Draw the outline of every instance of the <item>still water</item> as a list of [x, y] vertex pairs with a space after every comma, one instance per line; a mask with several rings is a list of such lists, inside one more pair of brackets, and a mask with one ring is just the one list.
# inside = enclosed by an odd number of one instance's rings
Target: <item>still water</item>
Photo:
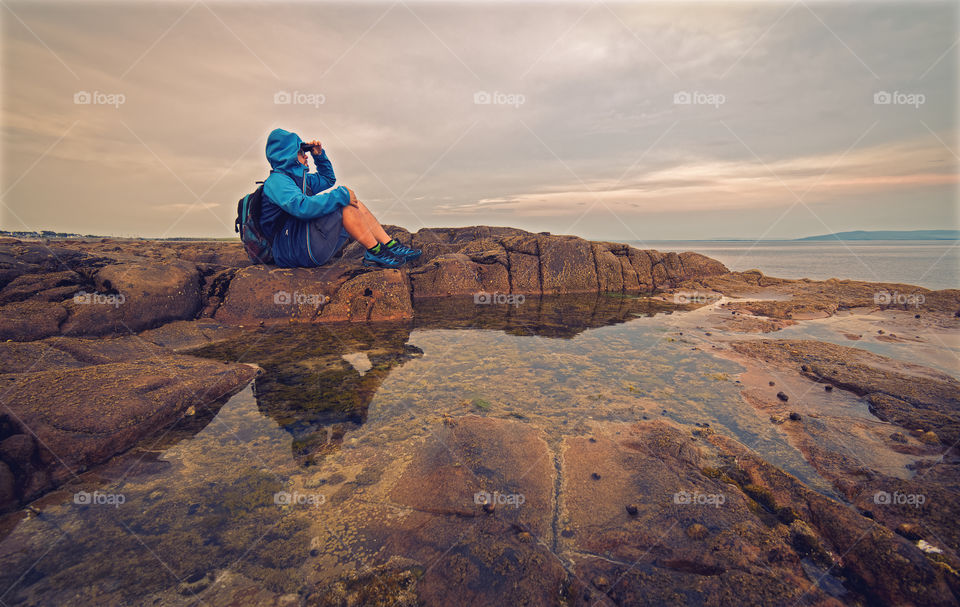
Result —
[[935, 289], [960, 288], [960, 241], [825, 241], [767, 241], [755, 242], [710, 241], [629, 241], [632, 245], [664, 251], [694, 251], [719, 260], [733, 271], [759, 269], [766, 275], [783, 278], [809, 278], [819, 280], [835, 278], [910, 284]]
[[[173, 429], [84, 476], [84, 484], [61, 488], [7, 532], [0, 544], [0, 600], [7, 605], [121, 604], [186, 605], [227, 573], [255, 587], [295, 598], [307, 582], [371, 563], [375, 550], [351, 535], [341, 503], [379, 482], [384, 462], [405, 453], [450, 418], [468, 414], [516, 420], [540, 430], [548, 442], [589, 432], [589, 423], [667, 418], [691, 428], [705, 426], [733, 437], [815, 489], [830, 494], [830, 487], [768, 421], [742, 400], [735, 378], [741, 367], [711, 355], [663, 322], [667, 315], [685, 313], [646, 299], [592, 296], [584, 299], [529, 300], [519, 307], [490, 306], [489, 311], [448, 302], [436, 310], [420, 309], [414, 325], [301, 326], [262, 330], [196, 351], [201, 357], [257, 363], [264, 371], [253, 384], [224, 403], [200, 411]], [[77, 491], [100, 495], [101, 503], [76, 504]], [[342, 548], [347, 542], [353, 546], [348, 559]]]

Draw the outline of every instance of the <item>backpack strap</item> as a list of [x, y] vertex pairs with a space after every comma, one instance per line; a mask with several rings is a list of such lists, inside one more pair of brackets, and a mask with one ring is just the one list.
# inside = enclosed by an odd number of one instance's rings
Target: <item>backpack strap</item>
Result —
[[[292, 216], [278, 205], [274, 205], [279, 207], [282, 214], [282, 217], [276, 222], [273, 233], [268, 237], [272, 247], [273, 243], [283, 228], [287, 218]], [[262, 189], [265, 182], [265, 180], [256, 182]], [[261, 210], [262, 208], [262, 203], [264, 196], [263, 192], [261, 192]], [[272, 174], [276, 172], [274, 169], [271, 169], [269, 174]]]

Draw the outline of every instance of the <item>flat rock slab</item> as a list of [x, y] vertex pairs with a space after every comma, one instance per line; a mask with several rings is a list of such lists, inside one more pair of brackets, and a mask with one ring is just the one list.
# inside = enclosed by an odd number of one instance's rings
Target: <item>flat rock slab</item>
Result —
[[[469, 416], [450, 420], [414, 446], [391, 450], [386, 466], [375, 473], [367, 469], [332, 494], [317, 514], [325, 551], [333, 552], [363, 571], [383, 565], [398, 556], [414, 561], [418, 573], [415, 591], [424, 605], [502, 605], [505, 596], [513, 604], [550, 605], [559, 603], [568, 577], [560, 561], [550, 550], [556, 470], [551, 451], [538, 429], [517, 421]], [[344, 584], [330, 577], [330, 567], [320, 567], [311, 575], [322, 594]], [[352, 468], [357, 452], [346, 452], [343, 463]], [[483, 508], [488, 498], [494, 507]]]
[[[929, 561], [917, 547], [848, 507], [807, 489], [799, 481], [761, 460], [740, 444], [719, 434], [695, 438], [666, 421], [595, 424], [591, 435], [568, 436], [552, 446], [534, 426], [518, 421], [470, 415], [446, 421], [414, 445], [405, 445], [371, 463], [368, 447], [338, 456], [336, 468], [352, 471], [352, 481], [338, 480], [326, 504], [311, 514], [322, 534], [323, 551], [340, 556], [336, 564], [319, 565], [306, 577], [320, 597], [355, 587], [357, 573], [337, 577], [337, 566], [367, 576], [405, 558], [406, 589], [425, 605], [500, 604], [507, 595], [514, 604], [621, 605], [840, 605], [857, 595], [850, 589], [868, 588], [866, 596], [878, 604], [949, 604], [953, 599], [947, 584], [948, 573]], [[497, 492], [493, 509], [481, 504]], [[323, 479], [338, 476], [320, 470]]]
[[[781, 411], [782, 420], [787, 410], [803, 412], [799, 421], [786, 421], [782, 426], [794, 445], [843, 496], [888, 529], [895, 530], [906, 524], [920, 531], [910, 535], [920, 537], [942, 549], [954, 563], [960, 547], [960, 528], [955, 524], [960, 512], [956, 496], [960, 488], [960, 474], [953, 451], [960, 436], [960, 382], [943, 372], [908, 362], [884, 357], [862, 349], [809, 340], [758, 340], [731, 343], [733, 351], [759, 362], [782, 376], [792, 373], [812, 386], [796, 393], [781, 383], [767, 390], [767, 404], [774, 390], [785, 389], [792, 395]], [[848, 399], [869, 407], [870, 419], [820, 419], [808, 413], [812, 390], [818, 399]], [[759, 408], [769, 407], [756, 389], [745, 392], [748, 402]], [[922, 502], [913, 505], [899, 504], [893, 496], [922, 496]], [[882, 465], [899, 462], [900, 469], [894, 472]], [[821, 386], [837, 387], [827, 394]], [[876, 496], [891, 496], [886, 502]], [[844, 428], [835, 428], [836, 423], [844, 423]]]
[[733, 297], [760, 298], [760, 300], [728, 302], [722, 305], [724, 309], [745, 312], [780, 320], [824, 318], [846, 309], [861, 308], [908, 311], [925, 315], [932, 314], [950, 320], [949, 325], [956, 329], [955, 315], [960, 313], [960, 289], [932, 290], [907, 284], [831, 279], [823, 281], [807, 279], [783, 279], [767, 276], [758, 270], [749, 270], [744, 272], [705, 275], [694, 280], [681, 282], [678, 287], [704, 293], [714, 292]]
[[[564, 440], [561, 551], [575, 563], [577, 575], [595, 592], [607, 595], [617, 605], [662, 604], [728, 604], [757, 605], [790, 604], [801, 599], [809, 584], [798, 557], [790, 545], [786, 530], [768, 526], [753, 512], [754, 502], [739, 489], [702, 473], [706, 461], [695, 441], [669, 425], [656, 422], [633, 425], [614, 424], [590, 437], [571, 437]], [[810, 598], [827, 598], [816, 590]]]
[[143, 438], [161, 430], [186, 415], [189, 409], [210, 405], [240, 389], [256, 375], [256, 367], [240, 364], [228, 364], [186, 356], [142, 352], [139, 360], [88, 365], [74, 356], [63, 360], [65, 368], [0, 375], [3, 409], [4, 443], [15, 437], [20, 441], [15, 450], [5, 450], [0, 442], [0, 464], [14, 476], [13, 491], [1, 496], [5, 506], [28, 500], [127, 449]]
[[816, 381], [838, 387], [866, 397], [871, 406], [871, 411], [881, 419], [895, 423], [909, 430], [933, 431], [937, 436], [936, 442], [953, 446], [960, 438], [960, 382], [946, 374], [923, 366], [895, 360], [857, 348], [810, 340], [757, 340], [732, 343], [735, 351], [799, 372]]
[[31, 342], [0, 342], [0, 374], [12, 374], [67, 369], [123, 361], [130, 361], [161, 356], [166, 353], [161, 347], [145, 339], [136, 336], [95, 338], [93, 339], [62, 337], [54, 337]]

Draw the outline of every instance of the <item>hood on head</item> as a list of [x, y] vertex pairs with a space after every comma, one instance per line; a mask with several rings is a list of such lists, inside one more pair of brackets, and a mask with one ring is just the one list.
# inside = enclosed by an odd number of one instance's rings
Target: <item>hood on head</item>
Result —
[[273, 170], [289, 173], [302, 174], [303, 168], [297, 158], [302, 139], [295, 133], [278, 128], [273, 130], [268, 137], [266, 148], [266, 157]]

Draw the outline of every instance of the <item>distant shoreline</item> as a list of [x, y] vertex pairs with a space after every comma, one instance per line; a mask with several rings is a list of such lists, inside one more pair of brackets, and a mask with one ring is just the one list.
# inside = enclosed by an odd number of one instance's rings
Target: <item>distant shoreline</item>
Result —
[[935, 243], [960, 242], [960, 238], [920, 238], [913, 240], [900, 239], [886, 240], [845, 240], [835, 239], [816, 240], [805, 238], [783, 239], [767, 238], [760, 240], [749, 238], [660, 238], [656, 240], [626, 240], [622, 242], [727, 242], [750, 243], [768, 243], [772, 242], [779, 243], [800, 244], [804, 243], [819, 244], [826, 242], [831, 242], [855, 244], [863, 243], [892, 244], [902, 243], [907, 244], [923, 242]]
[[[697, 243], [801, 243], [806, 242], [815, 243], [832, 242], [855, 243], [863, 242], [884, 243], [950, 242], [960, 241], [960, 230], [930, 230], [926, 231], [882, 232], [850, 232], [790, 239], [719, 238], [627, 239], [613, 238], [609, 240], [628, 243], [678, 243], [682, 242]], [[0, 238], [4, 237], [29, 240], [56, 239], [104, 239], [132, 241], [136, 240], [180, 242], [225, 242], [236, 240], [237, 236], [215, 237], [168, 237], [120, 236], [81, 234], [47, 231], [14, 231], [0, 230]], [[883, 235], [900, 234], [905, 236], [899, 237], [879, 237]], [[843, 238], [847, 234], [856, 234], [859, 236]], [[938, 233], [924, 236], [920, 232], [929, 233]], [[907, 239], [906, 235], [920, 235]]]

